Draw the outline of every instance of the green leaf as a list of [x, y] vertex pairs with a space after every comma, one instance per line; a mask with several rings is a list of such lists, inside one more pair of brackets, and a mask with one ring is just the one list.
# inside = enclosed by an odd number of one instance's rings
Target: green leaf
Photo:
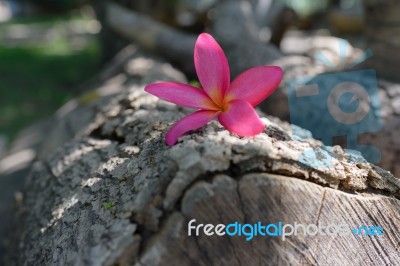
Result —
[[112, 203], [108, 201], [107, 201], [103, 203], [103, 207], [107, 210], [108, 210], [113, 207]]

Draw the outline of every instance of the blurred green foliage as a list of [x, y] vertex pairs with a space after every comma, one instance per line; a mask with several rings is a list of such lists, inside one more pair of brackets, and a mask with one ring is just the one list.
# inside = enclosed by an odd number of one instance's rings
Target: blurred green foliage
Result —
[[[27, 44], [9, 45], [0, 40], [0, 134], [4, 134], [11, 139], [22, 129], [32, 123], [42, 118], [51, 116], [60, 106], [73, 96], [75, 87], [95, 74], [98, 69], [98, 63], [99, 51], [97, 42], [94, 36], [85, 37], [86, 43], [78, 47], [61, 34], [55, 38], [37, 43], [29, 43], [29, 38]], [[63, 17], [58, 18], [44, 18], [24, 20], [15, 20], [0, 25], [0, 33], [15, 25], [28, 27], [39, 25], [53, 27], [56, 23], [71, 22], [79, 22], [79, 18]]]

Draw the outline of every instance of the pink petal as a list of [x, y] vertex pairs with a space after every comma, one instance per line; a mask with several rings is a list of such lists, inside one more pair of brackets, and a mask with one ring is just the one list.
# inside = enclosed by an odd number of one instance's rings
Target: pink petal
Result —
[[223, 96], [229, 87], [230, 81], [230, 75], [229, 66], [225, 54], [219, 45], [212, 36], [206, 33], [201, 33], [196, 42], [194, 52], [194, 61], [197, 74], [203, 88], [210, 97], [218, 104], [222, 105]]
[[228, 103], [228, 110], [224, 112], [220, 113], [218, 118], [220, 123], [228, 130], [241, 136], [253, 136], [258, 134], [262, 132], [265, 127], [263, 123], [255, 111], [253, 107], [248, 102], [241, 100], [235, 100]]
[[162, 99], [182, 106], [199, 109], [212, 110], [218, 110], [218, 108], [212, 100], [208, 96], [204, 91], [198, 88], [188, 85], [180, 83], [172, 82], [162, 82], [150, 84], [145, 87], [145, 91], [158, 97]]
[[165, 137], [167, 145], [172, 146], [177, 142], [178, 138], [189, 131], [198, 129], [202, 127], [210, 121], [216, 116], [217, 112], [200, 110], [193, 113], [183, 118], [173, 125], [166, 135]]
[[283, 72], [281, 68], [276, 66], [259, 66], [250, 69], [240, 74], [232, 83], [229, 89], [225, 98], [226, 101], [237, 99], [243, 100], [249, 102], [251, 105], [255, 106], [272, 94], [279, 84], [283, 76]]

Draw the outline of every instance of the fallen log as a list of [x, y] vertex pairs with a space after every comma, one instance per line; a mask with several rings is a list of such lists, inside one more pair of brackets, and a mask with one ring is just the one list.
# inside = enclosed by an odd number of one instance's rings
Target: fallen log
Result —
[[[293, 132], [294, 127], [273, 117], [268, 117], [260, 112], [266, 127], [263, 133], [253, 138], [240, 138], [227, 132], [215, 121], [197, 131], [182, 137], [177, 145], [171, 148], [167, 147], [164, 140], [166, 130], [188, 111], [162, 101], [144, 92], [144, 85], [155, 80], [185, 80], [170, 65], [141, 53], [133, 57], [120, 68], [127, 79], [120, 84], [122, 92], [90, 102], [81, 103], [82, 111], [95, 113], [75, 133], [73, 139], [35, 164], [27, 180], [23, 202], [7, 262], [11, 265], [263, 265], [267, 264], [286, 265], [349, 265], [362, 264], [367, 265], [400, 264], [399, 242], [400, 181], [388, 172], [366, 162], [359, 155], [347, 153], [337, 146], [331, 149], [323, 146], [321, 142], [309, 138], [309, 131], [298, 128]], [[303, 235], [280, 237], [258, 235], [247, 241], [244, 235], [235, 237], [189, 233], [189, 222], [195, 218], [191, 225], [242, 223], [240, 224], [272, 223], [316, 225], [345, 224], [351, 228], [381, 226], [384, 235], [367, 236], [354, 233], [347, 235]]]

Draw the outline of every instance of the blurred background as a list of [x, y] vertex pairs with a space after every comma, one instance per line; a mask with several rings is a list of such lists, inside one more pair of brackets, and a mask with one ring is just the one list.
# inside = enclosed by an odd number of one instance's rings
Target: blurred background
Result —
[[[106, 34], [106, 38], [99, 38], [102, 16], [101, 7], [106, 1], [64, 0], [0, 0], [0, 155], [21, 130], [34, 122], [49, 116], [64, 103], [81, 92], [82, 84], [94, 77], [104, 63], [111, 59], [114, 54], [127, 43], [117, 41]], [[266, 43], [270, 42], [281, 49], [285, 53], [304, 53], [306, 49], [296, 44], [296, 38], [304, 38], [304, 31], [310, 31], [315, 35], [332, 35], [341, 36], [351, 40], [355, 46], [363, 46], [363, 12], [362, 3], [358, 0], [250, 0], [251, 4], [255, 7], [255, 20], [260, 26], [260, 36]], [[189, 33], [199, 33], [204, 31], [212, 14], [211, 10], [217, 1], [213, 0], [132, 0], [115, 1], [136, 12], [150, 16], [154, 20]], [[193, 73], [187, 73], [194, 79]]]
[[52, 114], [58, 108], [75, 94], [78, 84], [94, 75], [99, 68], [100, 51], [96, 35], [101, 27], [95, 18], [93, 9], [79, 1], [61, 0], [17, 0], [5, 1], [1, 0], [0, 5], [0, 142], [0, 149], [5, 149], [6, 143], [10, 143], [19, 131], [30, 124]]

